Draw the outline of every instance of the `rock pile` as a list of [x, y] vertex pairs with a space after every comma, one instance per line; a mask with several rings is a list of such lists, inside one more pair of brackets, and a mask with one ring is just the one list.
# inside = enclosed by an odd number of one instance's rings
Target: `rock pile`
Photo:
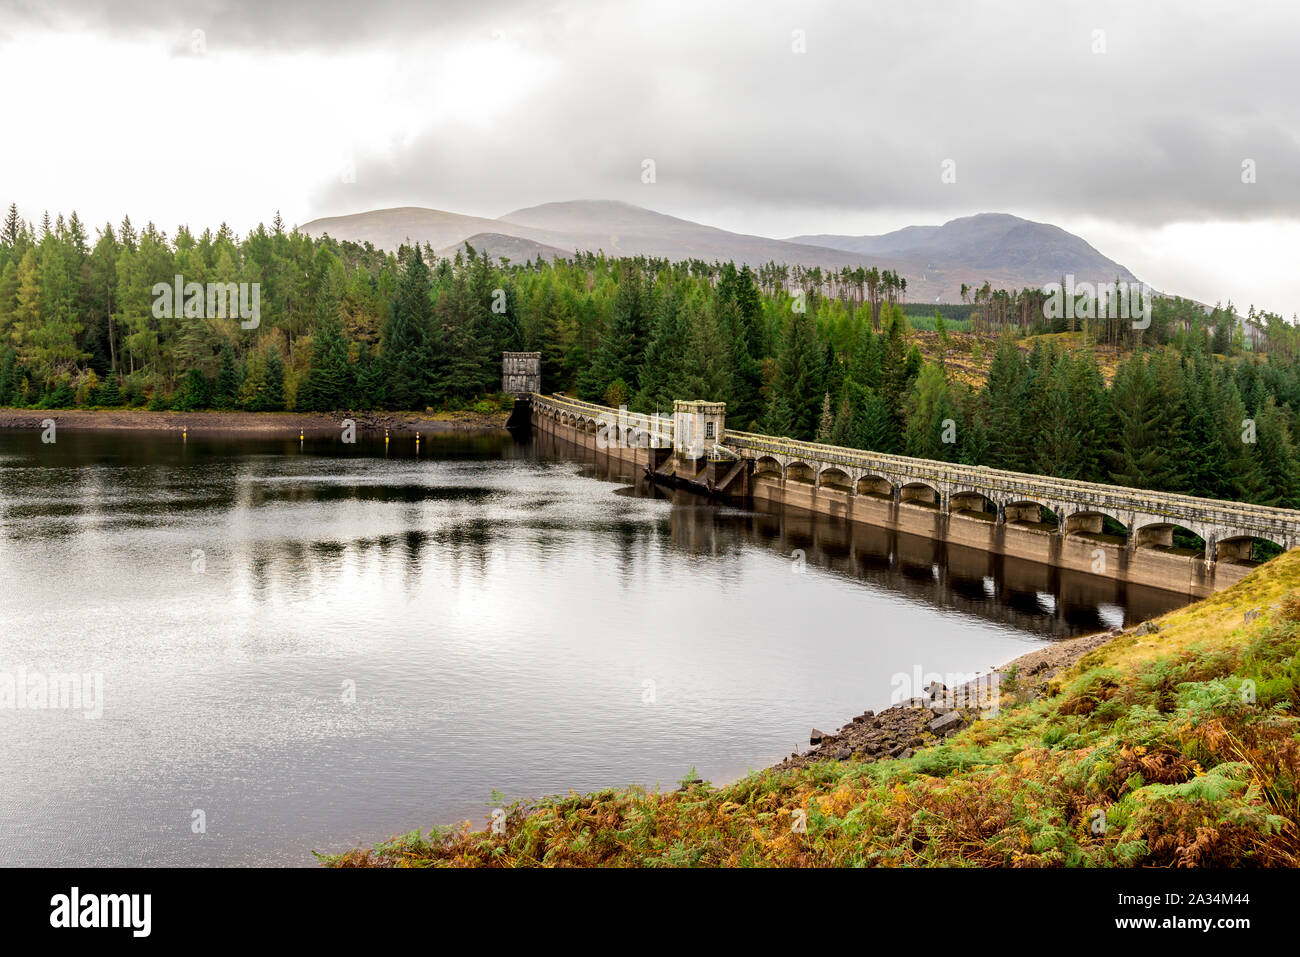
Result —
[[954, 706], [961, 698], [936, 682], [926, 689], [926, 695], [893, 706], [878, 713], [868, 710], [831, 734], [814, 729], [810, 735], [811, 751], [793, 754], [776, 767], [781, 768], [803, 767], [817, 762], [854, 759], [868, 763], [888, 758], [909, 758], [919, 748], [937, 743], [978, 719], [978, 709]]

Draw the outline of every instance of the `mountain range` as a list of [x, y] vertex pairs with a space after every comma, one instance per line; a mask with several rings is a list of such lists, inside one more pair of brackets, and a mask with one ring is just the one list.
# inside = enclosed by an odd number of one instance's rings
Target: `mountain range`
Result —
[[418, 207], [397, 207], [313, 220], [301, 227], [306, 233], [365, 243], [393, 251], [402, 243], [428, 243], [439, 255], [451, 255], [467, 243], [481, 251], [516, 262], [573, 255], [576, 250], [682, 259], [733, 261], [757, 266], [768, 262], [827, 268], [871, 266], [892, 270], [907, 279], [909, 301], [959, 302], [961, 284], [999, 288], [1039, 287], [1069, 274], [1089, 282], [1138, 281], [1127, 268], [1102, 254], [1083, 239], [1056, 226], [1000, 213], [984, 213], [952, 220], [942, 225], [910, 226], [881, 235], [814, 234], [778, 239], [732, 232], [621, 202], [583, 200], [549, 203], [514, 211], [494, 219]]

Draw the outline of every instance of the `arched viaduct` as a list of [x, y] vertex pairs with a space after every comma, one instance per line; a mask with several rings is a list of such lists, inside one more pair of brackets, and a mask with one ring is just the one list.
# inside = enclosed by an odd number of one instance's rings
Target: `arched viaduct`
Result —
[[[1229, 585], [1250, 573], [1253, 544], [1260, 539], [1289, 550], [1300, 545], [1300, 512], [1289, 510], [870, 452], [725, 429], [719, 414], [707, 442], [686, 448], [685, 431], [689, 423], [680, 416], [641, 416], [565, 397], [533, 393], [518, 396], [533, 424], [594, 452], [641, 464], [652, 478], [746, 499], [758, 506], [796, 507], [846, 520], [886, 526], [904, 532], [1199, 596]], [[677, 403], [681, 406], [721, 408], [713, 403]]]

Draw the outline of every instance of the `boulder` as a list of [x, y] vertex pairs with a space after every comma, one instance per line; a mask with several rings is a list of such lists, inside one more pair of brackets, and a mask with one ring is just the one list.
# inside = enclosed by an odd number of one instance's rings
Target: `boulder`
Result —
[[830, 736], [819, 730], [814, 728], [811, 732], [809, 741], [811, 745], [817, 745]]
[[934, 719], [928, 726], [929, 730], [937, 735], [944, 736], [954, 733], [965, 726], [966, 720], [960, 712], [954, 711]]

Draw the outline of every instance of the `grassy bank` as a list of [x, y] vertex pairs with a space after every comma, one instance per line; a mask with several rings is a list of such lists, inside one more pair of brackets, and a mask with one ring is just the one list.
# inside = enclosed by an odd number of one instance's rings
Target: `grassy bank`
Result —
[[504, 836], [460, 827], [413, 833], [374, 848], [321, 857], [327, 866], [1175, 866], [1300, 866], [1300, 554], [1299, 550], [1278, 557], [1232, 588], [1160, 619], [1158, 633], [1139, 636], [1130, 631], [1088, 652], [1076, 664], [1038, 685], [1025, 678], [1003, 684], [1001, 713], [905, 760], [828, 762], [806, 768], [756, 773], [722, 789], [692, 781], [669, 793], [627, 788], [507, 806]]

